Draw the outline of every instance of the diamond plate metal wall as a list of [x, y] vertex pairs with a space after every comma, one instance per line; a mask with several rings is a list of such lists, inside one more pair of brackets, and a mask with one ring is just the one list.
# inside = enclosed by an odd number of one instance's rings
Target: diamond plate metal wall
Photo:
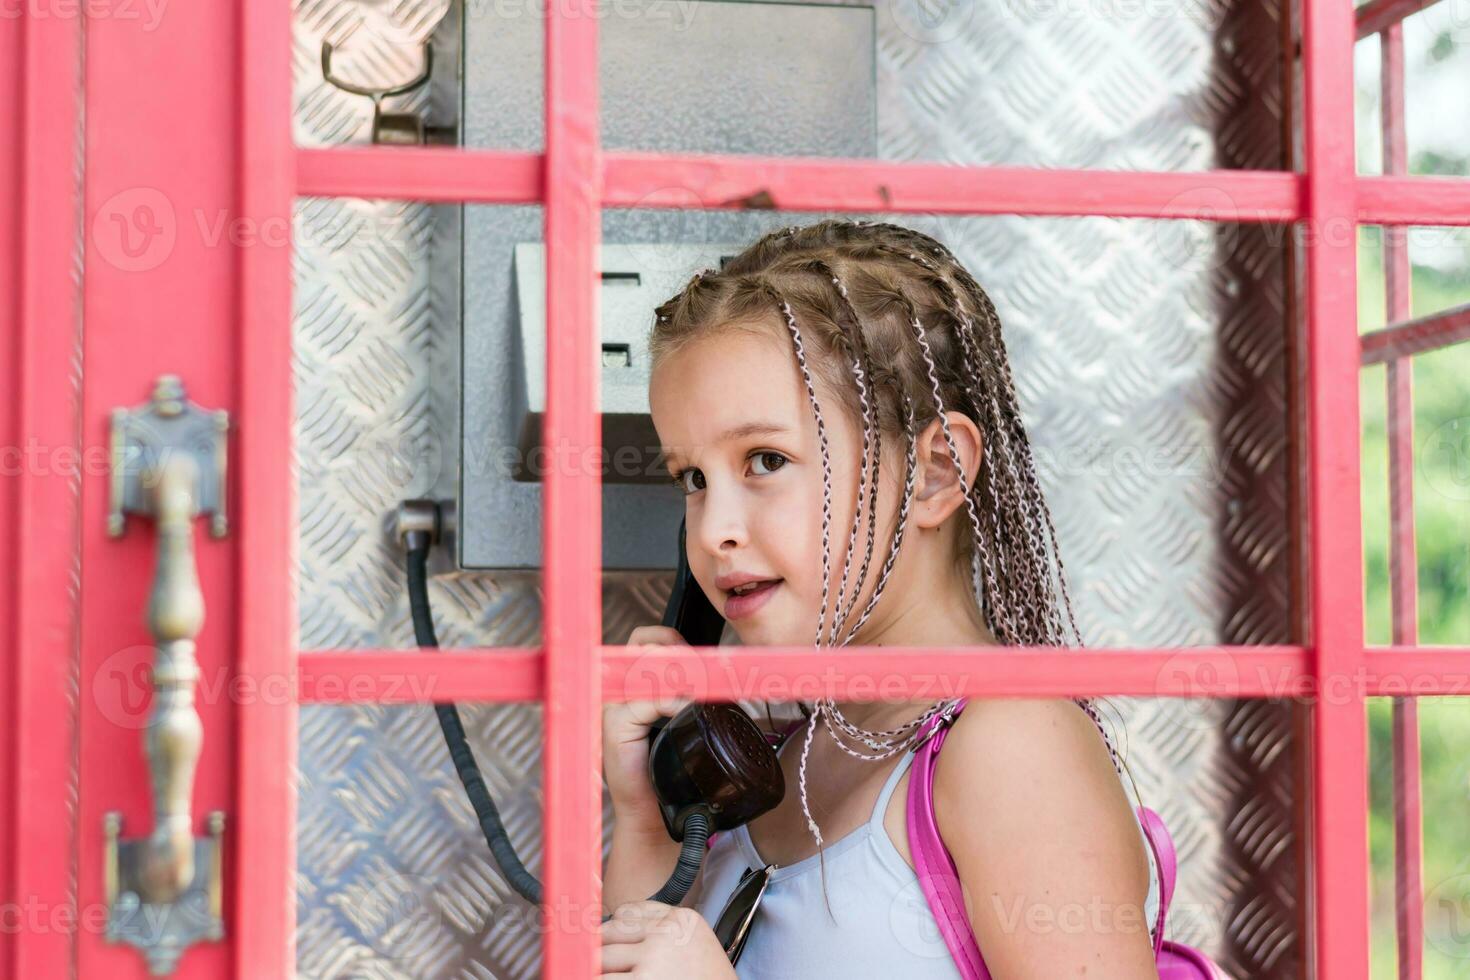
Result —
[[[1290, 642], [1291, 627], [1284, 230], [1184, 222], [898, 216], [949, 243], [997, 300], [1084, 634], [1093, 645]], [[879, 153], [886, 159], [1173, 170], [1283, 167], [1282, 84], [1277, 0], [1164, 5], [1052, 2], [949, 5], [942, 14], [902, 0], [879, 9]], [[296, 359], [300, 496], [300, 630], [302, 647], [412, 647], [412, 632], [388, 516], [399, 499], [433, 490], [455, 464], [457, 402], [448, 387], [457, 339], [428, 259], [444, 224], [426, 204], [304, 199], [297, 204]], [[304, 707], [301, 715], [298, 963], [303, 977], [535, 977], [541, 937], [536, 917], [498, 876], [447, 760], [432, 713], [422, 707]], [[1168, 934], [1207, 949], [1239, 977], [1302, 977], [1296, 814], [1302, 798], [1290, 706], [1267, 701], [1209, 702], [1114, 698], [1120, 736], [1147, 802], [1163, 813], [1179, 844], [1182, 872]], [[372, 106], [321, 82], [318, 57], [324, 36], [338, 45], [334, 68], [355, 81], [394, 82], [417, 72], [420, 43], [450, 11], [446, 0], [388, 5], [356, 0], [296, 2], [296, 138], [301, 145], [367, 142]], [[468, 707], [471, 739], [511, 835], [533, 871], [540, 871], [539, 707]], [[537, 645], [541, 597], [534, 573], [437, 577], [430, 588], [442, 645]], [[609, 575], [604, 587], [605, 640], [621, 643], [636, 624], [656, 622], [668, 589], [663, 575]], [[385, 104], [443, 113], [452, 96], [423, 90]], [[538, 16], [539, 4], [490, 5], [468, 0], [470, 16]], [[794, 220], [792, 215], [749, 214], [750, 234]]]

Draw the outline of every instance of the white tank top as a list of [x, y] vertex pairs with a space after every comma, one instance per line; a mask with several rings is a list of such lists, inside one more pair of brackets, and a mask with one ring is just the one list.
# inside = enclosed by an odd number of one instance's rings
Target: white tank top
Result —
[[[915, 754], [910, 748], [890, 772], [866, 823], [822, 849], [826, 875], [825, 900], [818, 853], [773, 871], [735, 972], [743, 980], [801, 980], [828, 977], [922, 980], [960, 977], [913, 869], [900, 854], [883, 823], [887, 803]], [[700, 885], [692, 904], [713, 927], [743, 872], [767, 864], [756, 851], [745, 825], [717, 835], [706, 856]], [[1145, 910], [1150, 929], [1155, 924], [1158, 902], [1158, 879], [1153, 854], [1143, 839], [1151, 874]]]

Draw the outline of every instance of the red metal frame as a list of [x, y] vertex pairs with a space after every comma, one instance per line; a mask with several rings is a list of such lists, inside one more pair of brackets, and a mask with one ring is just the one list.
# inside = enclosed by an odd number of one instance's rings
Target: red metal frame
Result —
[[[640, 652], [601, 643], [598, 476], [552, 471], [545, 486], [544, 647], [415, 652], [297, 650], [295, 488], [288, 447], [293, 434], [290, 247], [237, 249], [238, 371], [237, 412], [236, 607], [227, 621], [245, 678], [299, 677], [299, 701], [541, 701], [545, 703], [545, 974], [560, 977], [596, 973], [600, 903], [600, 704], [673, 692], [706, 699], [745, 697], [1137, 694], [1202, 697], [1303, 697], [1312, 699], [1315, 972], [1331, 980], [1368, 978], [1368, 886], [1365, 697], [1470, 692], [1470, 648], [1418, 647], [1414, 630], [1408, 355], [1467, 337], [1467, 311], [1408, 321], [1407, 269], [1398, 237], [1389, 235], [1389, 328], [1364, 338], [1356, 336], [1355, 243], [1357, 225], [1470, 224], [1470, 180], [1403, 175], [1399, 22], [1425, 0], [1375, 0], [1355, 15], [1347, 0], [1304, 0], [1302, 54], [1306, 97], [1305, 172], [1140, 173], [601, 151], [598, 126], [597, 19], [587, 0], [546, 5], [544, 153], [394, 148], [303, 149], [292, 145], [290, 5], [252, 1], [237, 5], [239, 49], [223, 58], [214, 33], [196, 57], [239, 62], [238, 215], [289, 224], [297, 195], [544, 204], [548, 253], [548, 440], [596, 451], [599, 396], [595, 359], [600, 208], [621, 206], [1110, 216], [1294, 223], [1306, 230], [1309, 642], [1296, 646], [1123, 650], [846, 648], [838, 656], [797, 648]], [[71, 167], [77, 107], [70, 102], [80, 18], [0, 18], [0, 64], [15, 66], [14, 100], [27, 142], [0, 179], [18, 182], [0, 276], [18, 269], [15, 308], [0, 315], [16, 345], [7, 375], [18, 397], [0, 406], [0, 432], [75, 446], [79, 420], [73, 394], [53, 379], [71, 376], [69, 336], [53, 327], [75, 315]], [[16, 800], [37, 799], [70, 766], [66, 656], [19, 656], [17, 651], [56, 651], [69, 634], [68, 609], [43, 597], [66, 594], [73, 556], [54, 544], [78, 533], [69, 490], [51, 475], [0, 482], [4, 553], [26, 555], [0, 616], [11, 628], [0, 694], [18, 733], [0, 767], [0, 783]], [[293, 974], [296, 706], [257, 699], [227, 716], [235, 770], [228, 873], [234, 971], [243, 977]], [[1361, 364], [1390, 364], [1395, 645], [1368, 649], [1363, 638], [1357, 386]], [[22, 806], [0, 821], [8, 894], [72, 903], [70, 869], [74, 827]], [[1401, 977], [1418, 977], [1419, 912], [1418, 843], [1417, 741], [1411, 700], [1396, 711]], [[1352, 41], [1382, 31], [1385, 45], [1385, 176], [1357, 177], [1353, 160]], [[0, 974], [60, 976], [76, 954], [73, 937], [58, 931], [0, 937]], [[97, 890], [87, 857], [80, 888]]]
[[[0, 625], [6, 632], [5, 682], [6, 760], [0, 771], [10, 801], [32, 801], [30, 806], [15, 806], [1, 826], [0, 902], [13, 903], [21, 929], [0, 928], [0, 973], [7, 977], [66, 976], [72, 963], [72, 935], [53, 923], [75, 915], [74, 847], [70, 823], [42, 804], [68, 791], [74, 751], [72, 696], [77, 636], [73, 605], [56, 599], [73, 594], [78, 530], [76, 475], [58, 464], [61, 454], [78, 450], [74, 347], [80, 323], [75, 264], [77, 196], [74, 147], [79, 111], [80, 24], [76, 18], [0, 17], [0, 61], [13, 73], [6, 88], [19, 143], [5, 161], [3, 274], [16, 276], [1, 293], [15, 302], [4, 314], [5, 337], [14, 345], [4, 358], [5, 404], [0, 410], [8, 447], [41, 446], [50, 465], [22, 466], [0, 478], [0, 502], [5, 510], [0, 540], [10, 564]], [[27, 929], [33, 909], [47, 928]]]
[[[239, 248], [239, 357], [238, 500], [245, 503], [236, 521], [238, 581], [237, 672], [264, 685], [270, 678], [293, 678], [298, 643], [295, 574], [297, 563], [297, 480], [291, 465], [295, 418], [294, 380], [292, 370], [292, 252], [288, 234], [285, 247]], [[297, 975], [295, 933], [297, 704], [258, 698], [240, 704], [237, 716], [236, 798], [239, 802], [231, 844], [233, 910], [228, 910], [237, 977]], [[262, 227], [292, 228], [296, 176], [292, 134], [291, 5], [281, 0], [244, 0], [239, 6], [240, 129], [240, 215]]]
[[[597, 380], [588, 357], [561, 358], [593, 347], [598, 206], [1086, 215], [1305, 223], [1307, 232], [1310, 641], [1308, 647], [1223, 647], [1180, 650], [842, 650], [839, 657], [802, 648], [647, 653], [598, 644], [600, 595], [594, 543], [601, 539], [596, 476], [553, 475], [547, 486], [545, 586], [548, 599], [545, 651], [486, 649], [438, 655], [432, 665], [390, 652], [307, 651], [300, 658], [303, 699], [352, 700], [352, 680], [371, 672], [365, 699], [432, 689], [434, 699], [513, 700], [544, 697], [547, 705], [547, 894], [580, 909], [597, 898], [596, 701], [677, 693], [702, 698], [871, 694], [874, 677], [890, 679], [889, 698], [932, 692], [1002, 695], [1139, 694], [1205, 696], [1314, 696], [1312, 717], [1315, 928], [1318, 976], [1366, 980], [1369, 937], [1365, 697], [1383, 692], [1448, 693], [1466, 690], [1470, 650], [1416, 647], [1412, 634], [1396, 633], [1394, 648], [1368, 650], [1363, 637], [1357, 381], [1361, 363], [1458, 335], [1458, 323], [1402, 324], [1380, 338], [1357, 339], [1355, 243], [1357, 224], [1470, 223], [1470, 181], [1440, 178], [1356, 176], [1353, 151], [1352, 52], [1355, 30], [1376, 31], [1425, 5], [1394, 0], [1355, 13], [1345, 0], [1303, 0], [1306, 172], [1137, 173], [618, 152], [598, 155], [595, 34], [589, 19], [547, 9], [546, 155], [442, 149], [298, 149], [299, 194], [492, 203], [546, 202], [548, 253], [559, 257], [548, 278], [549, 379], [553, 437], [576, 447], [596, 447]], [[547, 974], [585, 975], [595, 969], [598, 939], [588, 929], [562, 928], [548, 907]], [[602, 667], [601, 693], [584, 665], [595, 660]], [[1405, 477], [1400, 479], [1397, 512], [1403, 527]], [[490, 657], [509, 670], [476, 670]]]

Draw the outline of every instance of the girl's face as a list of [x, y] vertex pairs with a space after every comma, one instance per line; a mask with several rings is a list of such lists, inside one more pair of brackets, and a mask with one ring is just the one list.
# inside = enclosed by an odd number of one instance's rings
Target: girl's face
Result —
[[[822, 549], [823, 467], [816, 424], [805, 385], [789, 343], [774, 336], [727, 329], [695, 343], [660, 363], [650, 382], [650, 408], [670, 469], [685, 496], [688, 561], [699, 585], [747, 646], [813, 644], [822, 596]], [[831, 470], [830, 585], [823, 641], [831, 623], [854, 513], [862, 450], [862, 432], [818, 386]], [[904, 460], [885, 439], [874, 549], [861, 599], [846, 623], [853, 626], [875, 585], [893, 528]], [[865, 506], [846, 589], [851, 592], [864, 553], [869, 515]], [[736, 598], [731, 579], [747, 577], [768, 581], [750, 598]], [[883, 595], [898, 587], [903, 560], [897, 560]], [[903, 552], [908, 553], [910, 530], [906, 530]]]

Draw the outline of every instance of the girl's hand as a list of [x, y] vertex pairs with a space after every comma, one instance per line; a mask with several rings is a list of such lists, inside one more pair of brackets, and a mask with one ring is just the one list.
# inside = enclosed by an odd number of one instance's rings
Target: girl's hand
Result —
[[639, 901], [619, 905], [609, 921], [602, 923], [601, 976], [610, 977], [633, 974], [649, 980], [735, 980], [737, 975], [709, 924], [695, 909], [650, 901]]
[[[658, 700], [605, 703], [603, 712], [604, 775], [614, 809], [620, 821], [629, 821], [650, 832], [666, 837], [648, 771], [649, 742], [648, 733], [653, 721], [661, 716], [671, 716], [690, 702], [689, 698], [673, 697]], [[633, 630], [627, 645], [688, 645], [675, 629], [662, 626], [643, 626]]]

